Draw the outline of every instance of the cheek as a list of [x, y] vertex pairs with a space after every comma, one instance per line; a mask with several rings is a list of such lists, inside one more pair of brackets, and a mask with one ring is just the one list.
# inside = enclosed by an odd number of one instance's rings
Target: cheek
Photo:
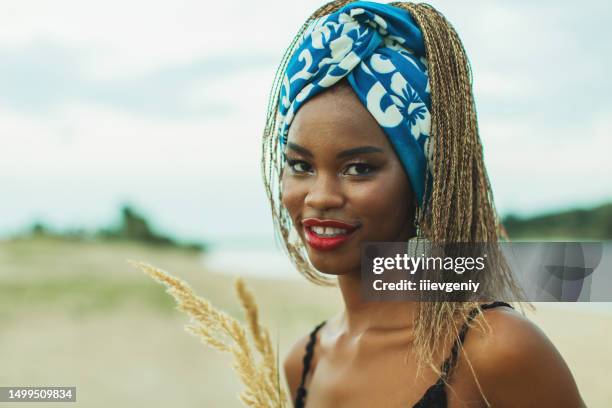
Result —
[[355, 209], [369, 224], [372, 232], [379, 230], [381, 232], [386, 231], [390, 228], [400, 227], [404, 225], [410, 207], [411, 193], [407, 178], [404, 173], [393, 172], [380, 178], [379, 182], [367, 183], [363, 183], [363, 186], [356, 186], [352, 194], [352, 203]]

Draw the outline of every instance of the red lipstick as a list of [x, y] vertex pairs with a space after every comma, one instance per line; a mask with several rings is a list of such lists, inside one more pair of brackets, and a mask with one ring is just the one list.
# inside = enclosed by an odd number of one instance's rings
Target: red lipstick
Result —
[[348, 240], [359, 226], [336, 220], [309, 218], [301, 220], [305, 231], [306, 240], [309, 245], [315, 249], [325, 251], [332, 250], [338, 247]]

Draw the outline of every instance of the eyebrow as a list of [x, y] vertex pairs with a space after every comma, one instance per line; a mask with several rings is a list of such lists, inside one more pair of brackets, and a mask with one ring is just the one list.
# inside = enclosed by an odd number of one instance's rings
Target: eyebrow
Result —
[[[342, 158], [352, 156], [357, 154], [372, 153], [384, 153], [384, 150], [378, 147], [374, 146], [361, 146], [354, 148], [349, 149], [339, 152], [336, 156], [336, 158]], [[307, 149], [297, 144], [292, 142], [288, 142], [287, 147], [302, 154], [309, 157], [313, 157], [313, 154]]]

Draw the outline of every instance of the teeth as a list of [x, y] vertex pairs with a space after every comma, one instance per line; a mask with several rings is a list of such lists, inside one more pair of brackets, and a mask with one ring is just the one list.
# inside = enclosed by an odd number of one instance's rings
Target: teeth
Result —
[[321, 236], [331, 236], [342, 235], [347, 233], [347, 230], [339, 228], [332, 227], [312, 226], [311, 228], [314, 233]]

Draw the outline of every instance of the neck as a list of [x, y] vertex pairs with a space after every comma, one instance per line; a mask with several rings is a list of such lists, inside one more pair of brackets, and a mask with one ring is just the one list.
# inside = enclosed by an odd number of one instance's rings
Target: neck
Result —
[[364, 333], [369, 330], [383, 330], [404, 329], [413, 327], [419, 302], [411, 301], [364, 301], [361, 296], [361, 279], [360, 274], [348, 274], [338, 276], [338, 282], [342, 295], [345, 307], [340, 319], [340, 323], [344, 331], [348, 333], [359, 334]]

